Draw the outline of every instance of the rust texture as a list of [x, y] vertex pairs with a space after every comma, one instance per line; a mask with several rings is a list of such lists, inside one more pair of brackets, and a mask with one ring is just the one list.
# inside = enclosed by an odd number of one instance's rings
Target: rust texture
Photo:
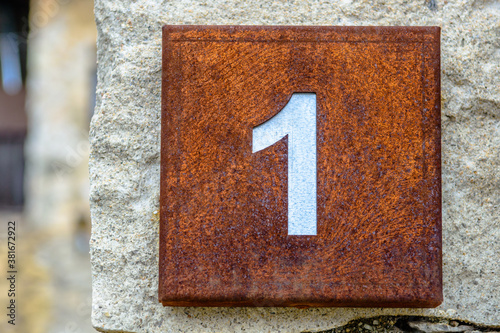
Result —
[[[435, 307], [442, 302], [441, 234], [440, 69], [440, 29], [436, 27], [312, 27], [164, 26], [163, 31], [163, 65], [162, 98], [159, 301], [168, 306], [278, 306]], [[317, 97], [317, 203], [318, 232], [316, 236], [287, 236], [287, 139], [252, 155], [252, 129], [280, 111], [294, 92], [315, 92]]]

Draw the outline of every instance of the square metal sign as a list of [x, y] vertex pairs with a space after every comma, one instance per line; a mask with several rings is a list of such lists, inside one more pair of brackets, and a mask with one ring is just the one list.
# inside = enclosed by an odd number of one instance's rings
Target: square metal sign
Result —
[[440, 27], [168, 26], [163, 31], [159, 291], [159, 301], [168, 306], [276, 306], [435, 307], [442, 302], [441, 236], [440, 67]]

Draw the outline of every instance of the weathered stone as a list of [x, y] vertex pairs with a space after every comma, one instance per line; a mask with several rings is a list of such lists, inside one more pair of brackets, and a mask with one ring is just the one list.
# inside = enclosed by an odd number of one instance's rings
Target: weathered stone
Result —
[[368, 330], [372, 331], [373, 329], [373, 327], [367, 324], [364, 324], [363, 327], [367, 330]]
[[444, 323], [433, 323], [422, 321], [417, 321], [413, 322], [411, 321], [407, 323], [410, 327], [426, 333], [431, 333], [454, 332], [463, 332], [470, 331], [474, 329], [474, 327], [465, 325], [454, 326]]
[[[129, 0], [121, 1], [97, 0], [95, 9], [99, 35], [98, 40], [99, 78], [96, 113], [91, 126], [91, 204], [93, 223], [91, 246], [93, 274], [93, 324], [98, 330], [136, 332], [249, 331], [256, 332], [322, 330], [340, 326], [352, 319], [382, 315], [423, 315], [467, 320], [480, 324], [499, 325], [500, 265], [492, 258], [500, 256], [500, 231], [496, 224], [499, 219], [500, 191], [498, 172], [500, 165], [500, 113], [499, 22], [500, 8], [495, 1], [462, 0], [445, 2], [424, 0], [413, 2], [369, 0], [335, 2], [314, 0], [281, 2], [257, 1], [237, 2], [220, 0], [196, 2], [175, 1]], [[284, 308], [177, 308], [160, 306], [157, 299], [158, 269], [158, 222], [160, 141], [161, 27], [165, 24], [270, 24], [321, 25], [438, 25], [442, 27], [442, 103], [443, 181], [443, 243], [444, 303], [436, 309], [378, 309], [316, 308], [303, 310]]]

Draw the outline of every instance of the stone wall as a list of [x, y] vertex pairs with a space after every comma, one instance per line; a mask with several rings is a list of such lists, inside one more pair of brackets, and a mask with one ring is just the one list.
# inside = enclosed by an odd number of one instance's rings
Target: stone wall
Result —
[[27, 222], [37, 229], [52, 227], [71, 229], [79, 220], [89, 218], [88, 209], [88, 132], [92, 106], [93, 86], [92, 82], [96, 68], [95, 47], [96, 33], [93, 18], [93, 5], [91, 0], [50, 0], [46, 1], [32, 1], [29, 22], [30, 27], [28, 59], [27, 97], [28, 133], [26, 148], [26, 214]]
[[[289, 1], [210, 1], [96, 0], [95, 9], [98, 32], [98, 80], [96, 113], [91, 123], [91, 155], [90, 164], [92, 224], [91, 253], [93, 281], [92, 323], [99, 331], [152, 332], [227, 332], [235, 331], [272, 332], [319, 331], [343, 325], [352, 319], [384, 315], [418, 315], [470, 321], [477, 324], [500, 325], [500, 264], [495, 258], [500, 258], [500, 181], [498, 173], [500, 166], [500, 7], [495, 0], [426, 1], [366, 0], [337, 2], [313, 0]], [[190, 308], [164, 307], [157, 302], [158, 259], [161, 55], [161, 27], [165, 24], [367, 25], [436, 25], [442, 27], [442, 123], [443, 163], [443, 239], [444, 303], [436, 309], [385, 309], [313, 308], [304, 310], [291, 308]]]
[[96, 62], [96, 33], [92, 0], [31, 0], [30, 15], [25, 21], [23, 40], [28, 43], [27, 101], [28, 135], [25, 148], [26, 164], [26, 202], [23, 219], [19, 221], [22, 232], [19, 236], [19, 263], [20, 267], [19, 298], [19, 321], [16, 327], [0, 327], [2, 332], [12, 329], [16, 332], [66, 332], [79, 333], [95, 331], [90, 324], [90, 268], [87, 242], [90, 232], [90, 218], [88, 196], [88, 132], [93, 103]]

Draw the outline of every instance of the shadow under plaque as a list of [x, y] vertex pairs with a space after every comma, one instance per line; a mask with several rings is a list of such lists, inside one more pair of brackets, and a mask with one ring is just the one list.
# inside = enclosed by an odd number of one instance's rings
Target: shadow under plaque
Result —
[[164, 26], [163, 31], [159, 299], [165, 306], [271, 306], [434, 307], [442, 302], [441, 234], [440, 67], [440, 27]]

